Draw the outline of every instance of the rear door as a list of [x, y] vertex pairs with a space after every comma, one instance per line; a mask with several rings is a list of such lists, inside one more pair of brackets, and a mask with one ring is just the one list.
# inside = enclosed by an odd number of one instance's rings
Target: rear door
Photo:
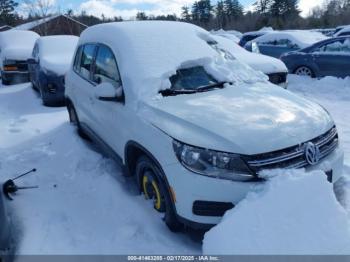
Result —
[[344, 77], [350, 75], [350, 39], [338, 39], [321, 46], [313, 52], [313, 58], [319, 69], [322, 76], [329, 76]]

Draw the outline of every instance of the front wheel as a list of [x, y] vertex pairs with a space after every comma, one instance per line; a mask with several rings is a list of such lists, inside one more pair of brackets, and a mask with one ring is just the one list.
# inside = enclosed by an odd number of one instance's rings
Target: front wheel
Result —
[[173, 205], [172, 199], [169, 192], [168, 188], [165, 182], [162, 178], [161, 172], [157, 166], [148, 158], [142, 155], [137, 162], [136, 167], [136, 173], [140, 188], [142, 192], [147, 200], [152, 200], [154, 209], [161, 213], [165, 213], [163, 219], [168, 227], [172, 232], [178, 232], [182, 230], [183, 226], [177, 219], [176, 212]]
[[301, 76], [306, 76], [312, 78], [315, 76], [313, 70], [306, 66], [302, 66], [300, 67], [295, 70], [295, 74]]

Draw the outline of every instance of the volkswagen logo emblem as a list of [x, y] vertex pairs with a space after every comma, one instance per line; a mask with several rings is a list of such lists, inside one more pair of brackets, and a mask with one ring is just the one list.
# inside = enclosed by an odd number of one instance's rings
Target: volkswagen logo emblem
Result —
[[315, 165], [319, 163], [321, 156], [319, 148], [314, 143], [310, 142], [306, 144], [305, 149], [305, 157], [307, 162], [311, 165]]

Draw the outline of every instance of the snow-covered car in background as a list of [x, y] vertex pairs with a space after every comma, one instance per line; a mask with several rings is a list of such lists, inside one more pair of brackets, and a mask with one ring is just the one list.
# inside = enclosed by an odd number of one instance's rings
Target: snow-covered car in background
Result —
[[263, 28], [262, 28], [258, 31], [253, 31], [244, 33], [241, 37], [240, 40], [239, 45], [242, 47], [244, 47], [246, 44], [247, 43], [257, 38], [266, 34], [274, 31], [275, 30], [271, 27], [265, 27]]
[[48, 36], [39, 38], [35, 44], [32, 53], [32, 57], [28, 61], [28, 67], [31, 81], [34, 88], [39, 91], [43, 104], [48, 106], [64, 104], [65, 99], [64, 94], [65, 85], [64, 81], [65, 73], [69, 70], [72, 60], [79, 38], [75, 36], [63, 35], [56, 36]]
[[326, 76], [345, 77], [350, 76], [350, 36], [348, 37], [342, 37], [332, 38], [322, 41], [304, 49], [294, 52], [287, 53], [281, 56], [281, 60], [286, 64], [291, 74], [294, 74], [312, 77], [322, 77]]
[[2, 83], [6, 85], [11, 84], [15, 84], [29, 81], [28, 67], [27, 60], [31, 55], [34, 45], [36, 41], [40, 36], [34, 32], [30, 31], [8, 30], [0, 33], [0, 66], [2, 81]]
[[334, 37], [349, 36], [350, 36], [350, 25], [348, 26], [346, 26], [344, 27], [336, 33], [335, 32]]
[[156, 210], [164, 213], [164, 220], [171, 230], [179, 230], [183, 224], [197, 228], [208, 228], [219, 222], [226, 211], [233, 208], [245, 197], [252, 187], [265, 182], [259, 175], [263, 170], [286, 168], [304, 168], [308, 171], [323, 170], [327, 173], [329, 181], [336, 182], [341, 176], [344, 154], [339, 145], [338, 132], [330, 115], [319, 105], [304, 99], [268, 82], [265, 75], [234, 59], [230, 59], [228, 53], [221, 54], [208, 43], [216, 41], [210, 33], [194, 25], [176, 22], [145, 21], [141, 22], [108, 23], [90, 27], [82, 33], [72, 67], [66, 76], [66, 101], [71, 123], [76, 125], [79, 133], [89, 136], [125, 167], [126, 174], [135, 176], [140, 189], [148, 199], [152, 199]]
[[0, 261], [4, 261], [5, 262], [9, 260], [10, 258], [8, 257], [11, 247], [12, 244], [10, 238], [11, 240], [11, 225], [10, 220], [7, 213], [5, 204], [4, 197], [2, 190], [2, 184], [0, 184]]
[[277, 58], [280, 58], [282, 54], [293, 51], [296, 51], [309, 46], [323, 40], [328, 38], [322, 34], [318, 32], [304, 31], [296, 31], [276, 31], [257, 38], [252, 41], [248, 42], [245, 47], [248, 51], [255, 52], [270, 56]]
[[212, 43], [213, 46], [217, 48], [223, 48], [232, 54], [234, 58], [238, 59], [241, 63], [245, 63], [254, 69], [262, 72], [268, 76], [271, 83], [278, 85], [284, 88], [287, 88], [287, 82], [288, 70], [285, 64], [281, 60], [271, 57], [255, 53], [249, 52], [243, 48], [229, 40], [225, 39], [220, 36], [213, 36], [217, 43]]
[[238, 44], [240, 42], [240, 38], [235, 35], [237, 34], [230, 33], [227, 31], [225, 31], [221, 29], [222, 30], [214, 31], [210, 32], [214, 35], [220, 36], [228, 39]]

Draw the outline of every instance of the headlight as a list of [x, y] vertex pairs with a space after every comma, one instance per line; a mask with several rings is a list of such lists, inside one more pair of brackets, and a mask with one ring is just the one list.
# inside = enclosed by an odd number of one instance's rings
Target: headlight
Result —
[[187, 145], [177, 141], [173, 141], [173, 145], [175, 153], [178, 159], [184, 167], [195, 173], [206, 176], [236, 181], [240, 181], [244, 182], [249, 181], [256, 179], [256, 177], [248, 167], [246, 163], [242, 159], [240, 155], [221, 152], [205, 149], [195, 147]]

